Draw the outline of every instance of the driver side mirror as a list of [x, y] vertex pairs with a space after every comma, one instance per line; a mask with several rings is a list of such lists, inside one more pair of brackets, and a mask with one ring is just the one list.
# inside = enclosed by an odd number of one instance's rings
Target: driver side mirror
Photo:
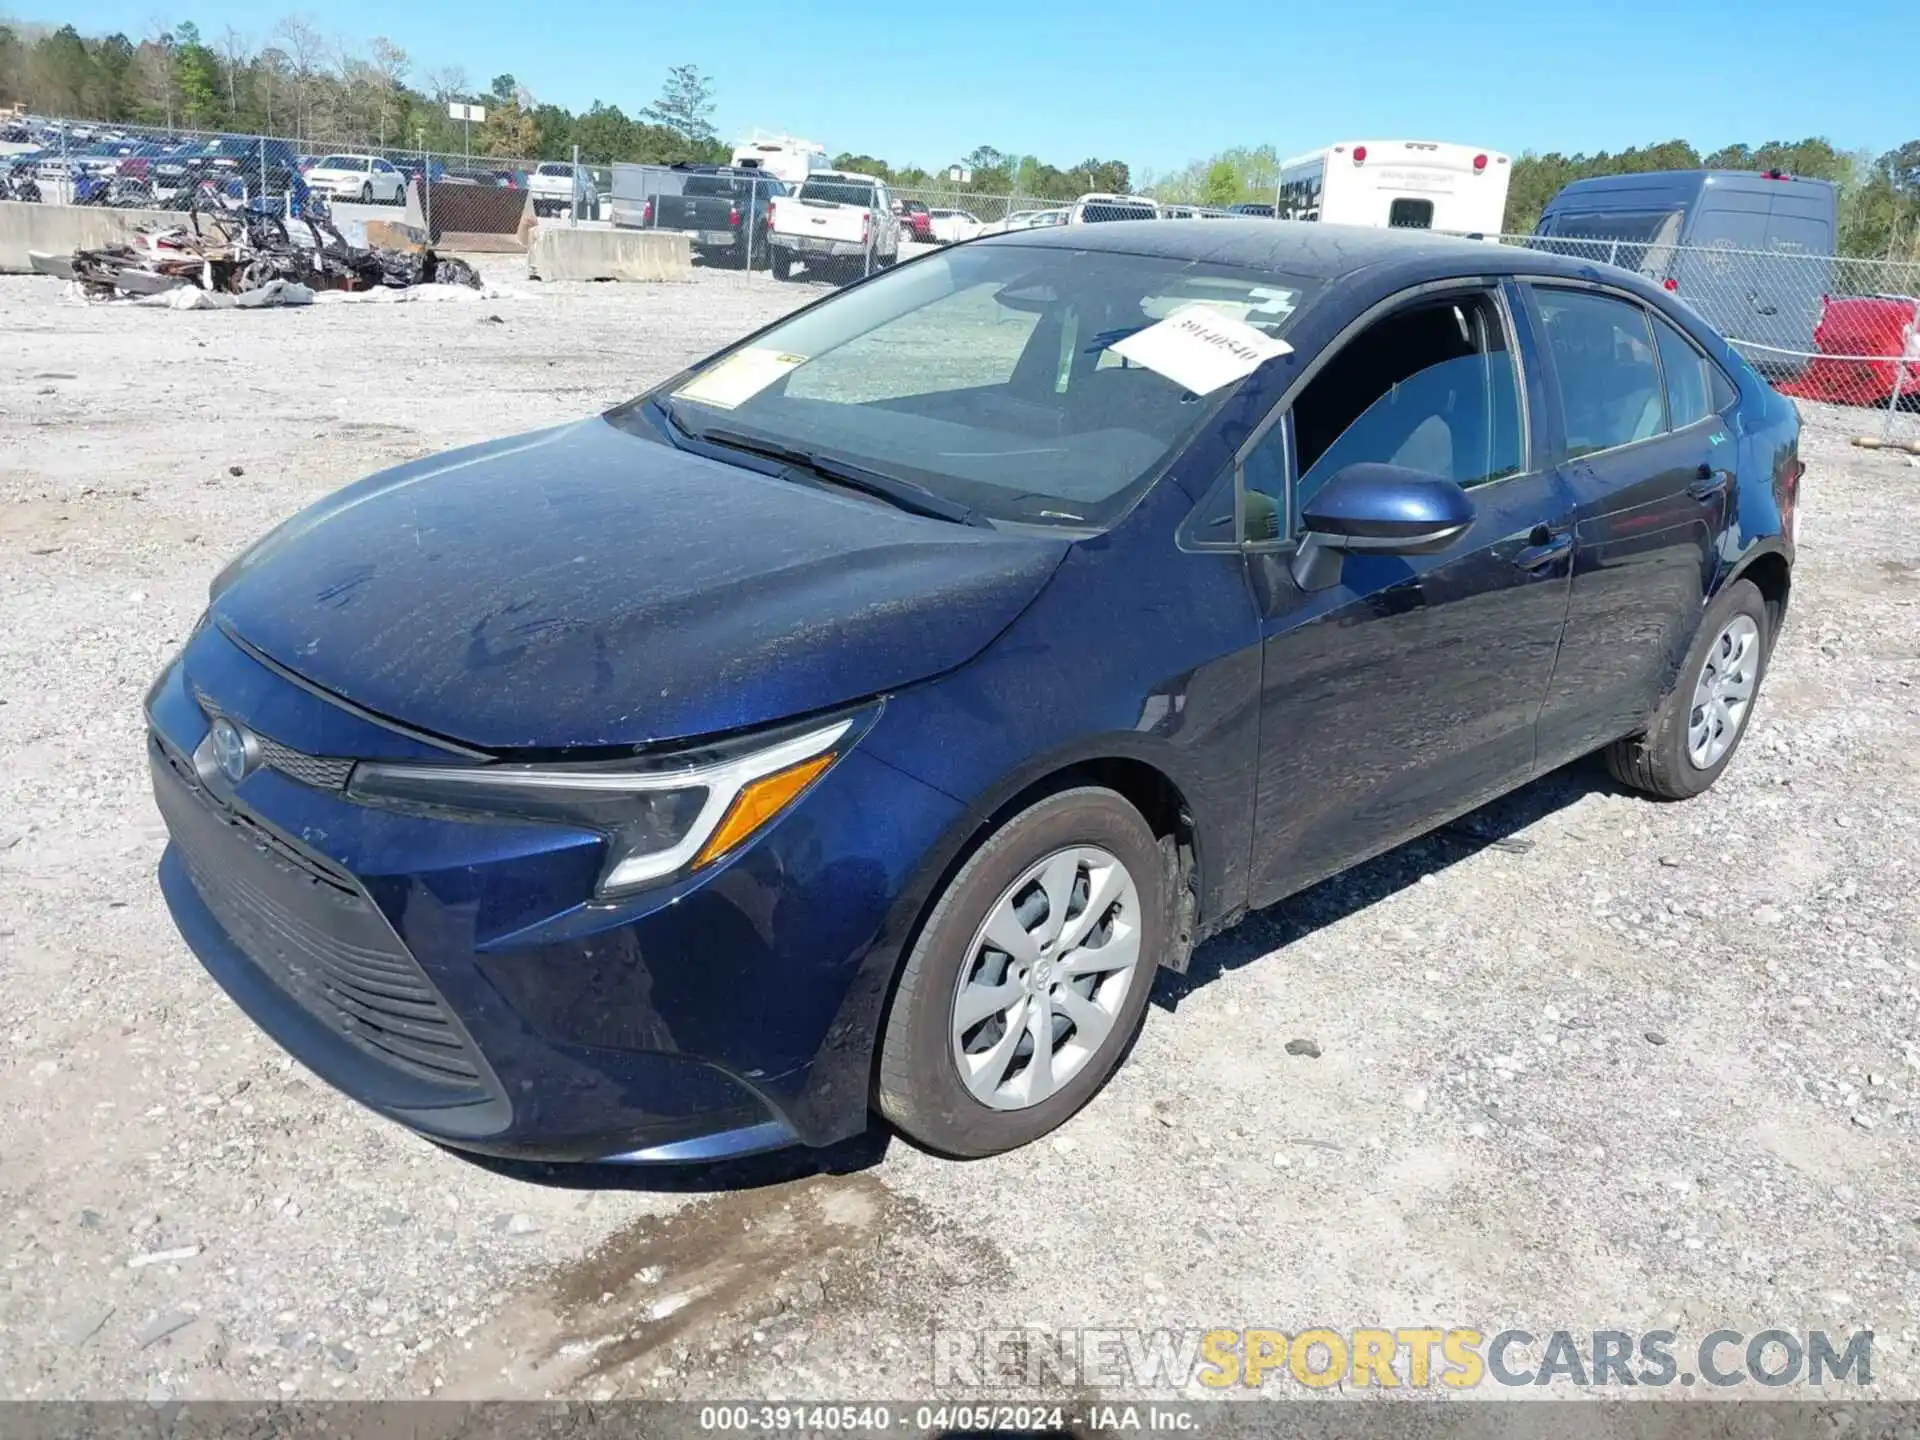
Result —
[[1446, 548], [1466, 532], [1474, 518], [1474, 503], [1456, 482], [1423, 472], [1382, 463], [1358, 463], [1342, 468], [1314, 494], [1301, 515], [1304, 534], [1291, 566], [1295, 582], [1304, 590], [1325, 589], [1339, 582], [1345, 554], [1352, 552], [1405, 555], [1429, 554]]

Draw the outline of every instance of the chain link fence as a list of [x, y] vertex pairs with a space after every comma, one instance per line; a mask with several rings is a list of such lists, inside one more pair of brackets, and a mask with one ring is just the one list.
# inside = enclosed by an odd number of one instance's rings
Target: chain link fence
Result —
[[1583, 258], [1633, 271], [1661, 285], [1710, 324], [1783, 393], [1802, 400], [1868, 412], [1860, 433], [1881, 442], [1920, 443], [1920, 262], [1867, 259], [1788, 252], [1512, 235], [1498, 237], [1503, 243]]
[[0, 198], [116, 208], [179, 210], [238, 203], [255, 210], [296, 217], [317, 205], [354, 224], [381, 217], [402, 220], [427, 232], [433, 243], [470, 243], [471, 248], [511, 248], [506, 242], [525, 243], [523, 222], [539, 219], [600, 224], [608, 172], [567, 159], [542, 161], [381, 145], [184, 129], [51, 121], [28, 127], [33, 140], [0, 155]]
[[[0, 157], [0, 197], [49, 203], [186, 210], [210, 201], [294, 216], [319, 203], [350, 229], [382, 217], [403, 221], [444, 249], [523, 250], [534, 223], [661, 229], [684, 233], [699, 268], [732, 270], [748, 284], [793, 278], [844, 282], [940, 245], [1064, 219], [1065, 200], [976, 194], [956, 186], [887, 189], [887, 205], [857, 228], [803, 202], [780, 180], [694, 166], [581, 164], [577, 155], [536, 160], [216, 132], [40, 121], [33, 143]], [[1920, 447], [1920, 263], [1655, 242], [1507, 235], [1488, 239], [1617, 266], [1661, 284], [1722, 334], [1781, 391], [1798, 399], [1868, 412], [1860, 430], [1882, 441]]]

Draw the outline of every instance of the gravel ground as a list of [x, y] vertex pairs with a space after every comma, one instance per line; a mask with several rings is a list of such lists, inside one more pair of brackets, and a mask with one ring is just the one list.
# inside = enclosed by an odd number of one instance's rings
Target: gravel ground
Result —
[[1874, 1328], [1878, 1393], [1920, 1396], [1920, 1111], [1920, 538], [1920, 470], [1844, 443], [1862, 417], [1811, 412], [1796, 605], [1744, 751], [1717, 790], [1687, 805], [1647, 804], [1578, 766], [1260, 916], [1203, 949], [1185, 979], [1166, 977], [1133, 1058], [1104, 1096], [1051, 1141], [997, 1160], [955, 1165], [879, 1139], [831, 1157], [676, 1176], [486, 1168], [431, 1147], [331, 1092], [281, 1055], [204, 976], [173, 932], [152, 879], [163, 836], [146, 787], [139, 710], [144, 687], [192, 623], [217, 565], [284, 514], [368, 470], [444, 447], [590, 413], [813, 294], [816, 287], [704, 274], [689, 286], [535, 286], [473, 303], [188, 314], [68, 303], [49, 281], [0, 280], [0, 710], [0, 1396], [109, 1397], [916, 1395], [929, 1388], [932, 1326], [1645, 1329]]

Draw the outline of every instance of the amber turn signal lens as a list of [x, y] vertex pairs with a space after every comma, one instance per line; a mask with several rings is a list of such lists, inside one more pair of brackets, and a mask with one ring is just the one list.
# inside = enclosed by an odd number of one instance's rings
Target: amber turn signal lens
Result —
[[732, 804], [722, 822], [696, 858], [693, 868], [701, 868], [730, 851], [774, 818], [835, 760], [835, 754], [829, 752], [752, 782], [743, 788]]

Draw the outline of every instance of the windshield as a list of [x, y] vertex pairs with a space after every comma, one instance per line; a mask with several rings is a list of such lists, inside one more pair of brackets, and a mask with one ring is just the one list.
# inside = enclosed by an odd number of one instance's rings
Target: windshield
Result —
[[874, 202], [874, 189], [868, 182], [827, 181], [810, 179], [802, 184], [798, 197], [803, 200], [815, 200], [839, 204], [870, 207]]
[[572, 173], [572, 167], [564, 163], [544, 163], [538, 167], [538, 173], [543, 176], [568, 178]]
[[765, 180], [756, 181], [747, 177], [716, 175], [695, 175], [687, 177], [683, 189], [683, 194], [688, 197], [726, 197], [743, 198], [753, 194], [757, 184], [759, 189], [764, 193], [769, 182]]
[[[1154, 257], [992, 244], [961, 249], [886, 274], [797, 316], [679, 383], [666, 399], [675, 421], [692, 437], [713, 433], [833, 458], [913, 482], [992, 520], [1091, 527], [1116, 519], [1252, 368], [1274, 351], [1308, 292], [1308, 282], [1249, 270]], [[1174, 353], [1189, 337], [1195, 313], [1249, 360], [1196, 395], [1165, 372], [1203, 383]]]
[[[1628, 269], [1662, 269], [1671, 256], [1672, 247], [1678, 242], [1685, 215], [1682, 209], [1649, 212], [1606, 212], [1564, 213], [1543, 218], [1535, 246], [1605, 261]], [[1538, 243], [1541, 239], [1577, 242], [1559, 246]]]
[[357, 170], [365, 168], [365, 162], [353, 157], [333, 155], [323, 158], [315, 168], [338, 170]]

